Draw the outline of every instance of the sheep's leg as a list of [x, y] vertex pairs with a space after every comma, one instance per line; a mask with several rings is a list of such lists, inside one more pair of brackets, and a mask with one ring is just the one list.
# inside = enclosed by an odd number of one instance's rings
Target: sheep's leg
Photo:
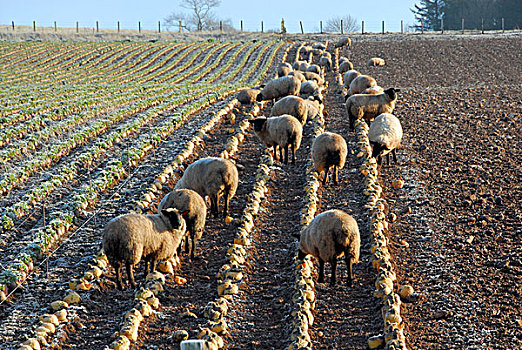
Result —
[[390, 153], [386, 154], [386, 158], [387, 166], [390, 166], [390, 154], [388, 154]]
[[391, 152], [393, 156], [393, 160], [396, 164], [397, 162], [396, 149], [393, 149]]
[[324, 169], [324, 177], [322, 182], [323, 186], [327, 183], [328, 179], [329, 168], [327, 165]]
[[352, 131], [352, 133], [355, 129], [354, 122], [355, 124], [355, 118], [350, 112], [349, 114], [349, 119], [350, 131]]
[[295, 157], [296, 153], [295, 144], [290, 145], [292, 146], [292, 164], [295, 164]]
[[229, 195], [230, 190], [229, 188], [225, 188], [224, 195], [224, 210], [223, 217], [225, 217], [226, 218], [228, 213], [229, 203], [230, 196]]
[[283, 162], [283, 147], [279, 145], [279, 156], [280, 162]]
[[195, 235], [194, 233], [193, 235], [191, 231], [191, 239], [192, 243], [191, 244], [191, 248], [190, 255], [191, 259], [194, 259], [195, 255], [196, 245], [195, 239]]
[[126, 262], [126, 267], [128, 276], [132, 287], [134, 288], [136, 287], [136, 283], [135, 282], [133, 268], [130, 262]]
[[124, 289], [123, 288], [122, 282], [121, 271], [122, 265], [120, 261], [115, 267], [116, 273], [116, 278], [117, 288], [120, 290]]
[[284, 150], [285, 157], [284, 159], [284, 163], [287, 164], [288, 164], [288, 157], [289, 149], [289, 145], [287, 145], [289, 144], [285, 145]]
[[278, 161], [276, 160], [278, 160], [277, 153], [277, 145], [273, 145], [273, 154], [274, 160]]
[[191, 250], [190, 242], [190, 238], [191, 235], [192, 237], [192, 231], [191, 229], [190, 233], [190, 237], [189, 235], [187, 233], [185, 236], [185, 240], [184, 244], [185, 244], [184, 250], [187, 255], [189, 254]]
[[320, 257], [319, 260], [319, 270], [318, 283], [323, 283], [324, 281], [324, 272], [325, 262]]
[[211, 213], [215, 216], [217, 216], [217, 201], [218, 199], [216, 194], [212, 194], [214, 195], [210, 195], [211, 207]]
[[380, 166], [382, 163], [382, 155], [379, 154], [377, 157], [377, 164]]
[[334, 165], [334, 184], [337, 185], [338, 183], [338, 169], [337, 165]]
[[144, 262], [145, 268], [144, 272], [145, 270], [145, 276], [147, 276], [149, 272], [149, 259], [145, 259]]
[[347, 266], [348, 272], [348, 285], [351, 286], [352, 286], [353, 276], [353, 268], [352, 270], [353, 262], [353, 257], [347, 252], [345, 252], [345, 261]]
[[150, 271], [148, 272], [153, 273], [155, 271], [157, 260], [156, 258], [151, 258], [150, 265]]
[[219, 193], [216, 194], [216, 198], [215, 209], [216, 209], [215, 213], [215, 217], [217, 217], [219, 213], [219, 207], [220, 197], [221, 197]]
[[332, 286], [332, 287], [336, 285], [336, 271], [337, 263], [337, 259], [335, 256], [331, 259], [330, 264], [331, 262], [331, 277], [330, 286]]

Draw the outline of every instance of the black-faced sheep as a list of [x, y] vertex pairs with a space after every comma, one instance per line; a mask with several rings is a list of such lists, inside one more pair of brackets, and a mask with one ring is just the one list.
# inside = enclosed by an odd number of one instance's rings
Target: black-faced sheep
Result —
[[344, 74], [346, 72], [350, 70], [353, 70], [353, 63], [348, 60], [339, 63], [339, 72], [340, 74]]
[[338, 184], [338, 170], [343, 168], [346, 160], [347, 152], [347, 145], [345, 140], [341, 135], [330, 132], [325, 132], [314, 139], [312, 146], [312, 157], [315, 170], [319, 173], [324, 172], [323, 185], [327, 184], [329, 168], [333, 166], [334, 172], [333, 183]]
[[298, 71], [293, 71], [288, 74], [288, 76], [294, 76], [302, 83], [307, 81], [307, 80], [302, 72], [297, 70]]
[[344, 253], [345, 260], [348, 270], [348, 284], [352, 285], [353, 275], [352, 265], [359, 261], [360, 247], [360, 237], [357, 223], [352, 216], [340, 210], [335, 209], [324, 212], [316, 216], [310, 223], [301, 233], [299, 237], [299, 248], [298, 259], [302, 259], [308, 254], [310, 254], [319, 260], [319, 272], [318, 283], [324, 283], [324, 265], [327, 260], [331, 265], [331, 276], [330, 285], [335, 287], [336, 281], [336, 277], [337, 257]]
[[234, 197], [238, 184], [238, 171], [234, 163], [227, 159], [215, 157], [206, 157], [198, 160], [189, 165], [186, 169], [182, 177], [175, 185], [175, 189], [190, 189], [195, 191], [203, 198], [209, 196], [211, 204], [211, 212], [217, 217], [219, 210], [219, 200], [222, 195], [224, 199], [224, 207], [223, 216], [226, 217], [228, 213], [229, 203], [230, 199]]
[[311, 80], [301, 83], [300, 94], [301, 97], [306, 98], [310, 96], [318, 94], [319, 90], [319, 86], [315, 80]]
[[310, 65], [308, 62], [304, 61], [295, 61], [292, 66], [293, 70], [297, 70], [305, 72]]
[[385, 60], [381, 58], [377, 57], [374, 57], [369, 59], [368, 64], [370, 66], [384, 66], [385, 64]]
[[345, 87], [349, 88], [352, 81], [356, 78], [362, 74], [355, 70], [349, 70], [343, 74], [343, 83]]
[[360, 93], [366, 89], [373, 86], [376, 86], [377, 84], [376, 80], [372, 77], [367, 75], [360, 75], [351, 81], [348, 92], [347, 91], [347, 96], [349, 96]]
[[351, 47], [351, 39], [347, 37], [342, 37], [344, 38], [339, 39], [334, 45], [335, 48], [339, 48], [345, 46]]
[[260, 93], [261, 89], [253, 88], [247, 88], [242, 90], [237, 93], [237, 97], [238, 101], [242, 104], [251, 104], [255, 102], [258, 94]]
[[312, 46], [313, 49], [326, 50], [326, 45], [322, 43], [314, 43]]
[[306, 70], [308, 72], [313, 72], [320, 75], [322, 73], [321, 68], [319, 65], [315, 64], [311, 64]]
[[388, 113], [383, 113], [376, 117], [370, 126], [368, 136], [370, 143], [372, 146], [372, 157], [376, 157], [378, 165], [382, 165], [382, 156], [387, 155], [387, 164], [390, 165], [389, 153], [392, 153], [394, 161], [397, 162], [396, 154], [396, 150], [400, 145], [403, 133], [399, 119], [392, 114]]
[[319, 66], [324, 67], [325, 71], [330, 71], [332, 68], [332, 62], [331, 58], [325, 56], [321, 56], [319, 60]]
[[324, 117], [328, 117], [328, 114], [325, 108], [324, 109], [323, 100], [318, 96], [313, 95], [315, 96], [311, 96], [304, 100], [308, 107], [307, 111], [308, 109], [307, 119], [310, 120], [314, 119], [317, 115], [318, 116], [321, 111]]
[[174, 208], [185, 214], [184, 218], [186, 222], [187, 230], [185, 245], [185, 252], [194, 258], [196, 249], [196, 243], [202, 237], [204, 230], [207, 210], [204, 199], [195, 191], [188, 189], [174, 189], [165, 196], [158, 205], [158, 213], [160, 213], [163, 209]]
[[285, 164], [288, 164], [288, 157], [289, 147], [292, 146], [292, 163], [295, 163], [295, 156], [296, 150], [300, 147], [302, 136], [302, 124], [294, 117], [290, 115], [281, 115], [283, 116], [267, 118], [263, 116], [250, 121], [256, 134], [267, 147], [273, 147], [274, 153], [274, 158], [277, 159], [277, 146], [279, 149], [281, 162], [283, 158], [283, 148], [284, 150], [284, 160]]
[[298, 119], [303, 126], [307, 120], [308, 110], [308, 106], [303, 98], [296, 96], [286, 96], [278, 101], [274, 104], [271, 110], [271, 117], [285, 115], [285, 114], [293, 116]]
[[150, 273], [154, 271], [157, 260], [163, 260], [171, 258], [177, 251], [186, 230], [186, 223], [177, 209], [170, 208], [161, 211], [160, 214], [150, 215], [127, 214], [114, 218], [105, 226], [103, 234], [103, 250], [109, 262], [116, 270], [117, 284], [119, 290], [123, 288], [121, 276], [121, 266], [125, 264], [129, 280], [132, 287], [136, 286], [134, 278], [133, 267], [143, 259], [145, 263], [145, 273], [149, 272], [150, 263]]
[[375, 117], [382, 113], [392, 113], [394, 109], [397, 98], [397, 94], [400, 90], [399, 89], [389, 88], [384, 91], [384, 93], [375, 95], [357, 94], [349, 97], [346, 101], [345, 106], [350, 122], [350, 130], [354, 130], [354, 124], [356, 119], [364, 118], [368, 123]]
[[256, 99], [259, 102], [266, 100], [271, 100], [280, 98], [285, 96], [292, 95], [298, 95], [300, 90], [301, 82], [297, 77], [288, 75], [290, 76], [287, 76], [276, 79], [269, 81], [257, 96]]
[[289, 63], [283, 62], [278, 65], [277, 74], [277, 76], [280, 77], [286, 76], [293, 70], [291, 65]]

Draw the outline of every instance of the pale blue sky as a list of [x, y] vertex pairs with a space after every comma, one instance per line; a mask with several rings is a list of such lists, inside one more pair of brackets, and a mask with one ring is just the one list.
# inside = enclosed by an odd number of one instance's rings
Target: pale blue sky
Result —
[[[335, 16], [350, 15], [360, 22], [364, 19], [366, 31], [380, 31], [382, 19], [386, 22], [386, 31], [399, 31], [401, 19], [405, 24], [414, 24], [414, 17], [410, 10], [418, 0], [377, 0], [293, 1], [271, 0], [258, 1], [238, 0], [223, 0], [215, 12], [221, 18], [230, 18], [237, 29], [240, 25], [240, 20], [243, 20], [245, 30], [253, 31], [260, 30], [260, 24], [263, 19], [265, 30], [279, 28], [281, 19], [284, 18], [288, 32], [300, 32], [299, 21], [303, 22], [305, 32], [318, 30], [319, 22]], [[51, 26], [55, 20], [61, 27], [74, 27], [77, 20], [81, 27], [94, 27], [97, 20], [101, 28], [115, 28], [118, 19], [121, 23], [121, 27], [127, 29], [135, 29], [139, 20], [143, 29], [156, 29], [158, 20], [162, 20], [170, 13], [181, 10], [179, 0], [146, 0], [142, 1], [126, 0], [0, 0], [0, 24], [9, 24], [14, 20], [17, 25], [32, 25], [33, 19], [41, 26]]]

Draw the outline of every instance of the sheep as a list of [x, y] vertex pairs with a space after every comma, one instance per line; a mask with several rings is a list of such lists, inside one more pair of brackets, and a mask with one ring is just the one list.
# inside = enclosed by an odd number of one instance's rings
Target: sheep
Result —
[[309, 45], [308, 45], [301, 47], [301, 48], [299, 52], [300, 55], [308, 57], [312, 51], [313, 50], [311, 46]]
[[382, 87], [378, 86], [372, 86], [362, 91], [361, 94], [374, 95], [381, 94], [385, 91], [384, 90]]
[[271, 110], [271, 116], [280, 116], [285, 114], [290, 115], [298, 119], [303, 126], [306, 123], [308, 111], [308, 105], [305, 103], [303, 98], [296, 96], [286, 96], [278, 101], [274, 104]]
[[267, 147], [273, 147], [274, 153], [274, 157], [277, 161], [277, 146], [279, 146], [280, 159], [283, 160], [283, 147], [285, 152], [284, 157], [285, 164], [288, 164], [288, 156], [289, 146], [292, 146], [292, 163], [295, 163], [295, 156], [296, 150], [300, 147], [302, 136], [302, 124], [294, 117], [290, 115], [281, 115], [283, 116], [267, 118], [262, 116], [250, 121], [253, 125], [254, 130], [260, 140], [262, 140]]
[[294, 76], [286, 76], [276, 79], [274, 79], [267, 83], [263, 89], [256, 97], [256, 101], [260, 102], [264, 100], [268, 100], [277, 99], [289, 95], [298, 95], [299, 93], [301, 81]]
[[322, 43], [314, 43], [312, 46], [313, 49], [326, 50], [326, 45]]
[[331, 59], [332, 57], [331, 53], [327, 51], [323, 52], [325, 53], [322, 53], [321, 57], [326, 57]]
[[325, 56], [321, 56], [319, 62], [319, 66], [324, 67], [324, 68], [326, 71], [330, 71], [331, 70], [333, 65], [332, 62], [331, 58]]
[[315, 138], [312, 145], [312, 157], [315, 170], [320, 174], [324, 169], [323, 185], [327, 184], [329, 168], [333, 165], [334, 172], [334, 176], [333, 180], [334, 184], [338, 184], [338, 170], [343, 168], [346, 160], [347, 152], [347, 145], [345, 140], [341, 135], [330, 132], [325, 132]]
[[307, 72], [309, 71], [303, 73], [304, 77], [305, 75], [306, 80], [315, 80], [320, 86], [324, 85], [325, 81], [320, 75], [313, 72]]
[[123, 289], [121, 274], [121, 266], [125, 264], [131, 287], [136, 288], [134, 277], [133, 267], [143, 259], [145, 263], [145, 273], [149, 273], [149, 262], [151, 273], [155, 270], [157, 260], [163, 260], [171, 258], [177, 251], [186, 230], [186, 224], [178, 209], [169, 208], [160, 211], [160, 214], [149, 215], [131, 214], [122, 215], [113, 219], [105, 226], [102, 239], [103, 243], [103, 250], [109, 262], [115, 268], [118, 289]]
[[377, 57], [374, 57], [369, 59], [368, 64], [370, 66], [384, 66], [385, 64], [385, 60], [381, 58]]
[[219, 201], [222, 194], [224, 199], [224, 207], [223, 216], [226, 217], [228, 213], [229, 203], [230, 199], [234, 197], [238, 186], [238, 171], [234, 163], [227, 159], [215, 157], [206, 157], [198, 160], [189, 165], [186, 169], [182, 177], [175, 185], [175, 189], [190, 189], [195, 191], [204, 199], [209, 195], [211, 204], [210, 211], [217, 217], [219, 210]]
[[[185, 245], [185, 251], [193, 259], [195, 255], [196, 245], [197, 241], [202, 237], [205, 225], [206, 217], [206, 207], [204, 199], [195, 191], [188, 189], [175, 189], [164, 196], [158, 206], [158, 213], [167, 208], [176, 208], [181, 212], [186, 214], [184, 218], [186, 222], [187, 230]], [[190, 242], [189, 239], [189, 233], [190, 235]]]
[[293, 70], [291, 65], [289, 63], [283, 62], [278, 65], [277, 74], [277, 76], [280, 77], [286, 76]]
[[396, 150], [400, 145], [403, 132], [399, 119], [392, 114], [388, 113], [383, 113], [377, 116], [370, 126], [368, 136], [372, 149], [372, 157], [378, 158], [377, 159], [378, 166], [382, 164], [382, 158], [385, 154], [387, 158], [387, 164], [390, 165], [389, 153], [392, 153], [394, 162], [397, 162], [396, 154]]
[[298, 71], [294, 71], [290, 72], [288, 76], [294, 76], [302, 83], [306, 81], [308, 81], [307, 80], [304, 75], [301, 71], [297, 70]]
[[345, 106], [350, 122], [350, 130], [354, 130], [354, 124], [356, 119], [362, 118], [369, 122], [378, 115], [382, 113], [389, 113], [393, 112], [397, 98], [397, 93], [400, 89], [389, 88], [381, 94], [375, 95], [356, 94], [349, 97], [346, 101]]
[[304, 72], [306, 71], [306, 70], [310, 65], [308, 62], [304, 61], [295, 61], [292, 66], [292, 67], [294, 70], [298, 70]]
[[307, 117], [308, 121], [313, 119], [322, 112], [323, 116], [327, 117], [328, 115], [327, 111], [326, 110], [323, 105], [323, 102], [320, 96], [313, 95], [303, 101], [308, 105], [307, 111], [308, 111]]
[[257, 97], [257, 96], [261, 90], [257, 88], [247, 88], [238, 92], [237, 97], [238, 101], [242, 104], [251, 104], [255, 102]]
[[350, 70], [346, 72], [345, 72], [342, 77], [343, 79], [343, 83], [345, 87], [349, 88], [350, 85], [352, 81], [356, 78], [361, 75], [361, 73], [355, 70]]
[[324, 283], [324, 270], [325, 260], [331, 264], [331, 275], [330, 286], [335, 286], [336, 282], [336, 277], [337, 257], [344, 255], [348, 270], [348, 284], [352, 286], [353, 274], [352, 266], [359, 261], [360, 247], [360, 237], [358, 225], [355, 219], [350, 215], [338, 209], [333, 209], [324, 212], [316, 216], [304, 230], [299, 234], [298, 255], [298, 259], [302, 260], [308, 254], [310, 254], [319, 260], [319, 270], [318, 283]]
[[307, 67], [306, 72], [313, 72], [320, 75], [322, 73], [321, 68], [320, 66], [315, 64], [311, 64], [311, 65]]
[[351, 47], [351, 39], [347, 37], [342, 37], [344, 38], [339, 39], [334, 45], [335, 48], [339, 48], [345, 46]]
[[376, 81], [373, 77], [366, 75], [360, 75], [355, 78], [354, 78], [350, 84], [347, 94], [347, 96], [352, 96], [350, 95], [358, 94], [368, 88], [377, 85]]
[[339, 72], [340, 74], [344, 74], [346, 72], [350, 70], [353, 70], [353, 63], [348, 60], [339, 63]]
[[338, 59], [338, 64], [340, 64], [345, 61], [349, 61], [349, 59], [343, 56], [340, 56]]
[[319, 90], [319, 86], [315, 80], [311, 80], [301, 83], [300, 93], [300, 96], [305, 97], [311, 96], [317, 94]]

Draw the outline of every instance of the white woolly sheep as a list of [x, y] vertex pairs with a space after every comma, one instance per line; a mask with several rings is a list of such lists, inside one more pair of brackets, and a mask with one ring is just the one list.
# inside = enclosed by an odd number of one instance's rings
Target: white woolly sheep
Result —
[[339, 72], [340, 74], [344, 74], [346, 72], [350, 70], [353, 70], [353, 63], [348, 60], [346, 60], [339, 64]]
[[368, 88], [374, 86], [378, 85], [377, 84], [376, 80], [372, 77], [367, 75], [359, 75], [351, 82], [347, 93], [347, 96], [352, 96], [350, 95], [358, 94]]
[[378, 115], [382, 113], [389, 113], [393, 112], [397, 98], [397, 93], [400, 89], [389, 88], [381, 94], [375, 95], [358, 94], [350, 96], [346, 101], [345, 106], [350, 122], [350, 130], [354, 130], [354, 124], [356, 119], [364, 118], [368, 123]]
[[374, 58], [369, 59], [368, 64], [370, 66], [384, 66], [385, 64], [385, 60], [381, 58], [377, 57], [372, 57]]
[[345, 87], [349, 88], [350, 85], [352, 81], [356, 78], [361, 75], [361, 73], [355, 70], [349, 70], [343, 74], [343, 83]]
[[306, 98], [313, 95], [317, 94], [319, 91], [319, 86], [315, 80], [311, 80], [301, 83], [300, 94], [301, 97]]
[[311, 65], [307, 67], [306, 71], [309, 72], [313, 72], [317, 74], [321, 74], [322, 73], [321, 68], [319, 65], [315, 64], [311, 64]]
[[376, 157], [378, 165], [382, 165], [382, 157], [386, 154], [388, 166], [390, 164], [389, 153], [392, 153], [394, 162], [397, 162], [396, 154], [396, 150], [400, 145], [403, 133], [403, 131], [399, 119], [392, 114], [388, 113], [383, 113], [376, 117], [370, 126], [368, 134], [369, 141], [372, 146], [372, 157]]
[[321, 56], [319, 62], [319, 66], [324, 67], [326, 68], [323, 68], [327, 71], [330, 71], [332, 68], [332, 62], [331, 58], [325, 56]]
[[347, 37], [342, 37], [344, 38], [339, 39], [334, 45], [335, 48], [339, 48], [345, 46], [351, 47], [351, 39]]
[[242, 90], [237, 93], [237, 97], [238, 101], [242, 104], [251, 104], [255, 102], [258, 94], [260, 93], [261, 89], [255, 88], [247, 88]]
[[292, 65], [286, 62], [283, 62], [278, 65], [277, 74], [277, 76], [280, 77], [287, 76], [293, 69], [292, 70]]
[[385, 90], [382, 94], [374, 95], [368, 95], [358, 94], [351, 96], [347, 99], [345, 104], [346, 110], [350, 119], [350, 130], [354, 129], [355, 120], [362, 118], [369, 123], [375, 117], [382, 113], [391, 113], [395, 108], [395, 103], [397, 100], [397, 92], [401, 91], [399, 89], [390, 88]]
[[350, 215], [338, 209], [333, 209], [324, 212], [316, 216], [302, 232], [299, 236], [299, 246], [298, 259], [302, 259], [308, 254], [310, 254], [318, 259], [319, 263], [319, 270], [318, 283], [324, 283], [324, 266], [326, 261], [331, 264], [331, 276], [330, 285], [335, 287], [336, 281], [336, 276], [337, 258], [344, 253], [344, 256], [348, 271], [348, 283], [351, 287], [353, 278], [353, 264], [359, 262], [360, 246], [360, 237], [358, 225], [355, 219]]
[[186, 222], [187, 230], [185, 245], [185, 252], [190, 255], [191, 258], [194, 258], [196, 249], [196, 243], [202, 237], [204, 230], [207, 210], [204, 199], [195, 191], [188, 189], [175, 189], [166, 195], [165, 195], [158, 206], [158, 213], [167, 208], [175, 208], [184, 214], [184, 218]]
[[264, 100], [268, 100], [277, 99], [289, 95], [298, 95], [299, 93], [301, 81], [293, 75], [283, 77], [269, 81], [257, 96], [256, 99], [259, 103]]
[[283, 148], [284, 150], [284, 160], [285, 164], [288, 164], [288, 157], [289, 147], [292, 146], [292, 163], [295, 163], [295, 156], [296, 150], [300, 147], [302, 136], [302, 124], [294, 117], [290, 115], [281, 115], [283, 116], [267, 118], [262, 116], [250, 121], [253, 125], [254, 131], [261, 141], [268, 147], [273, 147], [274, 157], [277, 161], [277, 147], [279, 147], [280, 159], [283, 160]]
[[289, 73], [288, 76], [294, 76], [302, 83], [308, 80], [306, 78], [304, 75], [301, 71], [297, 70], [296, 70]]
[[315, 138], [312, 145], [312, 157], [315, 170], [319, 173], [324, 172], [323, 185], [327, 184], [329, 169], [333, 166], [334, 171], [333, 183], [338, 184], [338, 170], [343, 168], [346, 160], [347, 152], [347, 145], [345, 140], [341, 135], [330, 132], [325, 132]]
[[210, 210], [217, 217], [219, 210], [219, 201], [222, 194], [224, 199], [224, 207], [223, 216], [226, 217], [228, 213], [229, 203], [230, 199], [234, 197], [238, 184], [238, 171], [234, 163], [227, 159], [215, 157], [206, 157], [198, 160], [189, 165], [186, 169], [182, 177], [175, 185], [175, 189], [190, 189], [195, 191], [203, 198], [209, 196], [211, 205]]
[[296, 96], [286, 96], [278, 101], [274, 104], [271, 110], [271, 117], [285, 115], [285, 114], [290, 115], [298, 119], [303, 126], [307, 122], [308, 106], [303, 98]]
[[115, 268], [118, 289], [123, 289], [121, 274], [121, 266], [125, 264], [129, 280], [132, 287], [136, 287], [134, 276], [133, 267], [143, 259], [145, 263], [145, 274], [149, 273], [149, 263], [151, 273], [155, 270], [157, 260], [163, 260], [171, 258], [177, 251], [186, 230], [186, 223], [177, 209], [170, 208], [161, 211], [160, 214], [150, 215], [127, 214], [114, 218], [105, 226], [103, 234], [103, 250], [109, 262]]

